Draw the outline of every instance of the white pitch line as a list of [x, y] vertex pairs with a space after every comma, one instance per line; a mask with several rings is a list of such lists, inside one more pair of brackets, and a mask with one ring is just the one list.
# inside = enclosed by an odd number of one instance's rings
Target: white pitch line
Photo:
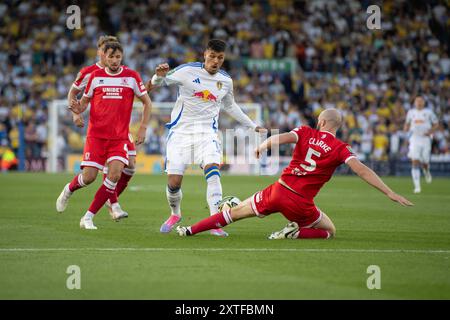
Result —
[[42, 252], [75, 251], [106, 251], [119, 252], [124, 251], [147, 252], [176, 251], [192, 251], [215, 252], [226, 252], [224, 251], [233, 252], [295, 252], [318, 253], [328, 252], [343, 253], [413, 253], [436, 254], [449, 254], [450, 250], [442, 249], [425, 250], [421, 249], [355, 249], [345, 248], [341, 249], [325, 248], [167, 248], [149, 247], [135, 248], [129, 247], [131, 248], [0, 248], [0, 253], [5, 252]]

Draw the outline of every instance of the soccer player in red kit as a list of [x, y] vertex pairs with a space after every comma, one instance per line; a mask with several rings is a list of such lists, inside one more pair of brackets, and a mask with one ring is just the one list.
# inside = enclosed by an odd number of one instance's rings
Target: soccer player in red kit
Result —
[[334, 224], [326, 214], [316, 207], [313, 199], [325, 183], [329, 181], [337, 167], [345, 163], [364, 180], [385, 194], [392, 200], [397, 202], [404, 206], [409, 206], [413, 205], [410, 201], [392, 191], [379, 177], [376, 173], [360, 162], [352, 152], [350, 146], [334, 137], [342, 122], [342, 115], [335, 109], [327, 109], [318, 116], [318, 130], [303, 126], [295, 129], [291, 132], [273, 136], [262, 143], [255, 151], [258, 158], [262, 152], [277, 144], [296, 143], [293, 157], [288, 167], [284, 169], [279, 180], [262, 191], [258, 192], [235, 207], [216, 214], [189, 227], [177, 226], [177, 233], [181, 236], [188, 236], [211, 229], [225, 226], [238, 220], [255, 216], [264, 217], [276, 212], [281, 212], [290, 222], [285, 228], [270, 235], [268, 239], [301, 238], [332, 238], [336, 232]]
[[[70, 106], [73, 112], [81, 114], [91, 102], [90, 116], [85, 147], [81, 165], [83, 172], [95, 170], [95, 178], [98, 170], [102, 170], [105, 165], [108, 169], [108, 173], [102, 185], [98, 190], [86, 214], [81, 218], [80, 227], [87, 229], [97, 229], [93, 223], [93, 217], [108, 199], [113, 207], [118, 205], [117, 200], [116, 187], [123, 170], [128, 163], [128, 140], [130, 119], [135, 95], [142, 101], [144, 109], [136, 143], [138, 145], [144, 142], [147, 124], [150, 118], [151, 102], [140, 76], [136, 71], [121, 66], [123, 54], [122, 46], [117, 42], [106, 42], [104, 49], [106, 56], [106, 68], [94, 71], [90, 76], [83, 97], [80, 101], [72, 100]], [[82, 186], [77, 175], [70, 184], [71, 193]]]
[[[97, 42], [97, 55], [100, 59], [95, 64], [82, 68], [78, 74], [68, 94], [68, 101], [70, 106], [71, 101], [76, 99], [78, 94], [84, 90], [88, 82], [90, 76], [94, 71], [105, 68], [106, 62], [106, 56], [104, 52], [104, 47], [107, 42], [118, 42], [118, 39], [114, 36], [100, 36]], [[124, 191], [135, 172], [136, 156], [136, 148], [131, 134], [129, 134], [128, 148], [129, 164], [125, 167], [119, 180], [116, 189], [118, 198], [123, 191]], [[67, 184], [61, 193], [56, 203], [57, 212], [64, 212], [67, 206], [70, 195], [74, 190], [70, 188], [71, 184]], [[94, 167], [92, 170], [87, 170], [80, 173], [77, 177], [82, 187], [89, 185], [96, 179], [97, 171]], [[112, 218], [119, 222], [119, 217], [125, 217], [128, 215], [116, 204], [113, 208], [108, 200], [106, 205]], [[83, 116], [72, 111], [73, 121], [77, 127], [84, 127], [85, 123], [84, 122]], [[106, 177], [106, 172], [103, 176]]]

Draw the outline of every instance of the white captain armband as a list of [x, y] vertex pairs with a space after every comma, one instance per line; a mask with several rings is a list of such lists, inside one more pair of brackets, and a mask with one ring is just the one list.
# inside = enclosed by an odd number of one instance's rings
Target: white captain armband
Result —
[[162, 84], [164, 81], [164, 77], [157, 76], [157, 74], [154, 74], [151, 80], [152, 85], [158, 86], [162, 85]]

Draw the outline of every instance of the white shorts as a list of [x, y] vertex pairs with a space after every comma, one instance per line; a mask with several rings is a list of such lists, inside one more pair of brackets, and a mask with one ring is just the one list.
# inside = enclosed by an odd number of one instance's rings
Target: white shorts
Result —
[[427, 138], [412, 138], [410, 139], [408, 156], [411, 160], [417, 160], [421, 162], [422, 163], [429, 163], [431, 154], [431, 139]]
[[165, 172], [169, 174], [183, 175], [186, 167], [186, 165], [197, 164], [203, 167], [209, 164], [215, 163], [220, 164], [222, 160], [222, 146], [217, 134], [186, 134], [173, 132], [168, 135], [166, 150], [166, 167]]

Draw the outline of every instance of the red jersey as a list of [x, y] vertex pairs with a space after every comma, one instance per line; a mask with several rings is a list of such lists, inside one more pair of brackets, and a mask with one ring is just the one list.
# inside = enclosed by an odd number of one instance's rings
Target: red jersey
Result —
[[76, 79], [74, 83], [73, 82], [73, 87], [81, 91], [85, 88], [88, 82], [90, 75], [95, 71], [100, 69], [104, 69], [101, 67], [99, 63], [95, 63], [95, 64], [82, 68], [78, 74]]
[[306, 126], [302, 126], [290, 131], [296, 134], [298, 138], [290, 164], [282, 172], [281, 178], [289, 187], [302, 196], [308, 199], [313, 199], [325, 183], [330, 180], [336, 168], [351, 159], [356, 157], [348, 144], [344, 143], [338, 139], [330, 132], [316, 130]]
[[93, 72], [89, 78], [84, 95], [91, 98], [90, 118], [88, 127], [87, 136], [91, 137], [114, 140], [119, 139], [128, 139], [129, 127], [134, 98], [134, 95], [141, 96], [147, 93], [139, 73], [129, 68], [121, 67], [117, 74], [111, 74], [105, 69], [100, 69]]

